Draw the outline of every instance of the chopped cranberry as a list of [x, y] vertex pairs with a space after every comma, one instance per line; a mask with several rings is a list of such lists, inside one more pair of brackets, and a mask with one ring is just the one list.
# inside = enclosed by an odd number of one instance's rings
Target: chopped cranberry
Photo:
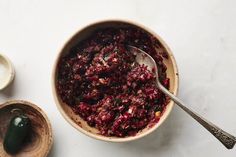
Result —
[[83, 117], [88, 117], [91, 113], [91, 106], [90, 105], [83, 102], [80, 102], [79, 105], [74, 108], [74, 111], [79, 114]]
[[113, 112], [105, 111], [101, 111], [100, 113], [99, 111], [98, 118], [102, 121], [100, 122], [107, 123], [108, 123], [114, 119], [114, 113]]
[[158, 67], [159, 79], [166, 88], [169, 88], [169, 78], [166, 77], [166, 66], [163, 62], [163, 58], [169, 58], [164, 48], [156, 38], [148, 33], [138, 28], [130, 27], [125, 28], [109, 28], [98, 30], [88, 38], [74, 46], [67, 55], [63, 56], [59, 61], [58, 68], [57, 90], [63, 102], [72, 107], [73, 111], [84, 119], [90, 126], [98, 129], [103, 136], [115, 136], [119, 137], [134, 136], [145, 127], [150, 127], [157, 123], [160, 118], [161, 113], [168, 102], [166, 96], [156, 87], [155, 80], [154, 71], [149, 71], [145, 65], [140, 65], [135, 62], [135, 55], [129, 52], [126, 47], [128, 45], [133, 45], [145, 51], [151, 55], [156, 62]]
[[153, 77], [152, 71], [151, 73], [148, 69], [147, 71], [147, 67], [143, 65], [139, 66], [138, 66], [133, 69], [128, 73], [127, 80], [127, 85], [129, 85], [129, 86], [134, 82], [139, 82], [144, 83], [150, 80], [153, 80], [154, 76]]

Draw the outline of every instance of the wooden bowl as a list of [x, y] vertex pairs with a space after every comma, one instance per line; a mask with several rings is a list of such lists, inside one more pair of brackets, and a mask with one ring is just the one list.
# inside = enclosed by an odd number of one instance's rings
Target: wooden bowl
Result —
[[171, 51], [162, 39], [156, 34], [152, 31], [141, 25], [133, 22], [121, 20], [108, 20], [104, 21], [100, 21], [86, 26], [81, 29], [67, 41], [60, 51], [58, 56], [56, 59], [52, 75], [52, 86], [54, 98], [58, 108], [61, 113], [68, 122], [75, 128], [85, 134], [96, 139], [107, 141], [118, 142], [124, 142], [134, 140], [142, 137], [152, 132], [157, 128], [165, 121], [173, 107], [173, 101], [169, 102], [162, 116], [157, 124], [150, 128], [146, 128], [139, 132], [137, 135], [133, 136], [119, 138], [117, 137], [108, 137], [98, 134], [98, 130], [89, 126], [81, 117], [74, 113], [70, 107], [67, 104], [63, 103], [60, 97], [57, 92], [56, 87], [57, 72], [58, 62], [61, 57], [68, 53], [73, 46], [84, 39], [91, 35], [95, 30], [108, 27], [124, 27], [131, 26], [140, 28], [149, 33], [155, 36], [160, 42], [162, 46], [162, 51], [166, 51], [168, 55], [168, 59], [164, 59], [164, 62], [167, 67], [167, 75], [170, 79], [170, 90], [173, 94], [177, 95], [178, 85], [178, 72], [176, 62], [173, 55]]
[[53, 142], [52, 131], [50, 123], [46, 115], [40, 108], [33, 104], [25, 101], [19, 100], [13, 100], [0, 105], [0, 157], [8, 157], [12, 156], [8, 154], [4, 151], [3, 146], [3, 142], [4, 136], [6, 132], [10, 121], [12, 117], [13, 117], [17, 114], [16, 113], [12, 113], [11, 110], [16, 108], [20, 109], [30, 118], [32, 127], [32, 132], [28, 141], [27, 142], [17, 154], [13, 155], [15, 157], [46, 157], [48, 154], [51, 148]]

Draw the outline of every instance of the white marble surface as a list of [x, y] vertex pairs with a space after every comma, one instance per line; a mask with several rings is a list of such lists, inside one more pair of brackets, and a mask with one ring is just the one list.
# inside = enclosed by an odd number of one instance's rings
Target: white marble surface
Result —
[[236, 150], [226, 150], [216, 139], [176, 106], [167, 121], [155, 132], [149, 136], [134, 142], [121, 144], [108, 143], [94, 140], [80, 133], [73, 128], [62, 118], [55, 105], [51, 91], [51, 73], [54, 60], [63, 43], [75, 32], [84, 25], [99, 19], [110, 18], [121, 18], [130, 19], [143, 24], [157, 32], [167, 43], [173, 51], [178, 64], [180, 75], [180, 84], [179, 97], [191, 107], [207, 118], [236, 136], [236, 102], [235, 98], [236, 92], [236, 8], [236, 0], [230, 0], [159, 0], [101, 0], [97, 1], [85, 0], [63, 0], [0, 0], [0, 51], [12, 59], [16, 69], [16, 78], [12, 86], [0, 93], [0, 102], [12, 99], [24, 99], [35, 103], [45, 110], [51, 121], [53, 128], [55, 141], [50, 157], [74, 157], [79, 156], [116, 157], [125, 156], [130, 157], [152, 157], [156, 156], [169, 157], [181, 156], [186, 157], [213, 156], [236, 157]]

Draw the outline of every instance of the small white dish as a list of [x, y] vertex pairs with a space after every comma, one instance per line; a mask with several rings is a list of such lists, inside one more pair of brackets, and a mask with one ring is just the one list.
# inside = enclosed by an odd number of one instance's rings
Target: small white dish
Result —
[[13, 80], [15, 75], [15, 73], [13, 65], [9, 59], [5, 56], [1, 54], [0, 55], [0, 90], [2, 90], [8, 86]]

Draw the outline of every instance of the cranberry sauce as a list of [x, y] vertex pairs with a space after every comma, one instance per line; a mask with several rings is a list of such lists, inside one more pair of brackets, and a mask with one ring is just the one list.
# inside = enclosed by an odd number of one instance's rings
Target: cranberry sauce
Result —
[[169, 78], [166, 77], [166, 67], [163, 61], [163, 57], [168, 58], [165, 52], [155, 50], [163, 48], [156, 38], [140, 29], [131, 27], [126, 28], [110, 28], [98, 30], [85, 40], [79, 43], [71, 49], [69, 54], [61, 58], [58, 65], [58, 70], [57, 89], [62, 101], [71, 107], [75, 113], [82, 117], [90, 126], [98, 129], [103, 136], [116, 136], [118, 137], [133, 136], [148, 125], [158, 122], [160, 115], [155, 113], [161, 113], [168, 102], [166, 96], [158, 90], [155, 84], [155, 76], [146, 67], [135, 62], [135, 56], [127, 50], [126, 45], [133, 45], [149, 53], [155, 60], [158, 66], [159, 78], [163, 85], [169, 89]]

